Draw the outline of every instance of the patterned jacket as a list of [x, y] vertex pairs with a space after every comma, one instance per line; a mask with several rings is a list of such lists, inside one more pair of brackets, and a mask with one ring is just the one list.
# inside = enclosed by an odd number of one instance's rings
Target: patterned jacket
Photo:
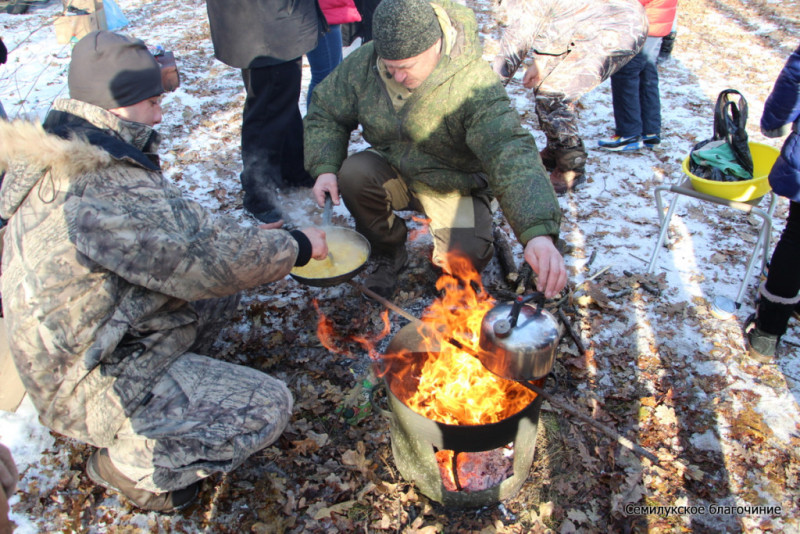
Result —
[[558, 235], [560, 220], [560, 208], [541, 162], [533, 137], [523, 128], [498, 77], [483, 58], [474, 14], [469, 8], [443, 0], [434, 4], [445, 38], [443, 57], [427, 80], [410, 94], [399, 109], [392, 104], [393, 95], [382, 80], [373, 43], [369, 42], [353, 52], [314, 90], [305, 122], [305, 165], [314, 178], [326, 172], [337, 173], [347, 155], [350, 133], [361, 124], [364, 139], [393, 166], [415, 191], [423, 189], [428, 193], [457, 191], [466, 196], [476, 187], [475, 174], [485, 173], [508, 221], [522, 244], [539, 235]]
[[284, 277], [291, 270], [298, 252], [297, 243], [287, 231], [243, 228], [227, 218], [213, 218], [203, 207], [187, 199], [160, 172], [155, 152], [159, 135], [145, 125], [121, 120], [101, 108], [67, 99], [56, 101], [43, 127], [35, 123], [0, 123], [0, 166], [8, 169], [0, 194], [0, 216], [9, 220], [5, 236], [2, 263], [3, 308], [10, 347], [18, 370], [44, 424], [58, 432], [98, 446], [107, 446], [126, 417], [145, 401], [150, 388], [175, 359], [195, 343], [197, 315], [191, 301], [229, 295]]
[[[577, 49], [583, 54], [597, 54], [599, 60], [593, 63], [603, 72], [608, 58], [618, 55], [633, 57], [641, 47], [647, 34], [648, 22], [644, 9], [637, 0], [504, 0], [500, 12], [507, 25], [501, 40], [501, 54], [505, 59], [506, 67], [504, 75], [512, 76], [531, 51], [547, 56], [560, 56]], [[593, 75], [606, 80], [608, 72], [575, 73], [575, 76]]]
[[777, 160], [770, 171], [769, 182], [775, 192], [795, 202], [800, 202], [800, 46], [791, 55], [780, 73], [771, 92], [766, 101], [760, 124], [762, 132], [767, 137], [781, 137], [788, 134]]

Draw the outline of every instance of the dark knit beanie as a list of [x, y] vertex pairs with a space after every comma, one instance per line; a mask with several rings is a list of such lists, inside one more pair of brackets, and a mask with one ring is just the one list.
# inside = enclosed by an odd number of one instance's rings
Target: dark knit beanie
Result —
[[373, 16], [373, 37], [375, 49], [381, 58], [392, 60], [400, 60], [416, 56], [427, 50], [443, 35], [434, 9], [427, 0], [382, 0], [376, 9]]
[[68, 83], [71, 98], [107, 109], [126, 107], [163, 93], [162, 79], [160, 66], [142, 41], [107, 31], [95, 31], [84, 36], [74, 47], [69, 68]]

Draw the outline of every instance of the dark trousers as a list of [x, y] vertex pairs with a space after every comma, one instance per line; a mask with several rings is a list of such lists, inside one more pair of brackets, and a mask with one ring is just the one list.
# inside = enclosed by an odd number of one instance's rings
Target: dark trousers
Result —
[[642, 50], [627, 63], [611, 76], [612, 98], [617, 136], [624, 137], [647, 135], [661, 135], [661, 115], [657, 59], [660, 48], [661, 37], [648, 37]]
[[301, 87], [302, 57], [292, 61], [272, 66], [241, 70], [246, 92], [246, 98], [243, 112], [241, 141], [243, 168], [241, 179], [244, 196], [244, 208], [251, 213], [259, 213], [273, 209], [273, 194], [276, 187], [287, 186], [311, 187], [314, 182], [304, 168], [303, 153], [303, 125], [298, 103]]
[[765, 332], [775, 335], [783, 335], [793, 312], [798, 304], [798, 293], [800, 293], [800, 203], [791, 201], [785, 228], [776, 246], [771, 259], [765, 289], [762, 293], [758, 308], [758, 327]]

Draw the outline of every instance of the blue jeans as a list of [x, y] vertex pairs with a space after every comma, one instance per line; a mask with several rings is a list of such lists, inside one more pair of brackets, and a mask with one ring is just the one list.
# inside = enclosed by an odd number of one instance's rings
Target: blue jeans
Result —
[[306, 54], [311, 70], [311, 78], [307, 93], [307, 106], [310, 101], [311, 95], [315, 86], [319, 83], [337, 66], [343, 61], [341, 25], [331, 25], [328, 32], [320, 36], [317, 47]]
[[648, 37], [641, 51], [611, 77], [612, 97], [616, 130], [616, 134], [621, 137], [661, 134], [661, 116], [657, 60], [662, 39], [661, 37]]

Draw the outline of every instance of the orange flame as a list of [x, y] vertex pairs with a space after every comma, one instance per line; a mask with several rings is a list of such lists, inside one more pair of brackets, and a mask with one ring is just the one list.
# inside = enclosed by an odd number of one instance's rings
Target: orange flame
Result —
[[411, 230], [408, 237], [408, 241], [413, 242], [424, 234], [428, 232], [429, 226], [432, 219], [412, 215], [412, 220], [417, 223], [421, 225], [419, 228], [415, 228]]
[[381, 332], [373, 339], [363, 336], [351, 336], [344, 338], [336, 336], [333, 321], [321, 313], [317, 299], [313, 299], [312, 303], [318, 314], [317, 333], [318, 338], [324, 347], [333, 353], [351, 356], [351, 351], [342, 346], [348, 342], [355, 342], [365, 350], [373, 360], [378, 360], [380, 356], [375, 348], [378, 342], [390, 333], [391, 325], [388, 318], [388, 310], [384, 310], [381, 314], [383, 325]]
[[[432, 420], [449, 424], [474, 425], [498, 422], [520, 411], [531, 403], [537, 395], [518, 383], [500, 378], [488, 371], [472, 353], [480, 353], [479, 340], [483, 317], [496, 303], [483, 288], [480, 276], [467, 259], [451, 252], [447, 260], [450, 273], [443, 274], [435, 285], [444, 295], [433, 302], [423, 315], [423, 322], [418, 331], [423, 340], [423, 350], [427, 356], [420, 372], [415, 392], [394, 392], [414, 411]], [[391, 361], [392, 372], [396, 372], [403, 366]], [[457, 348], [451, 339], [468, 348], [470, 352]], [[407, 360], [408, 353], [395, 356]]]

